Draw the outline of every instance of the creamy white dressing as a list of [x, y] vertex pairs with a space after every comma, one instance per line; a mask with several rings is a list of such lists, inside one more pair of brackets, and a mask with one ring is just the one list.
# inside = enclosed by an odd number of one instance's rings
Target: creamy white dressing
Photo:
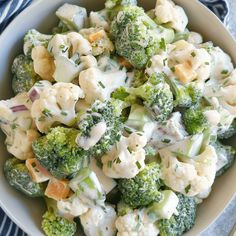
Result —
[[77, 217], [83, 214], [89, 210], [88, 206], [83, 203], [79, 198], [74, 195], [73, 196], [65, 200], [61, 200], [57, 201], [57, 207], [60, 215], [65, 216], [63, 217], [74, 219], [72, 218]]
[[176, 112], [174, 113], [173, 113], [169, 120], [166, 121], [165, 125], [157, 124], [155, 124], [155, 127], [153, 131], [150, 139], [148, 143], [148, 144], [154, 148], [162, 148], [166, 146], [170, 145], [184, 139], [187, 135], [187, 133], [182, 123], [181, 117], [181, 113], [177, 112]]
[[115, 188], [117, 184], [116, 181], [111, 178], [107, 177], [99, 166], [98, 167], [97, 160], [95, 158], [91, 158], [90, 162], [89, 167], [96, 175], [102, 187], [106, 193], [107, 194]]
[[106, 123], [102, 121], [92, 127], [88, 137], [81, 136], [79, 135], [77, 139], [77, 141], [78, 145], [84, 149], [84, 150], [88, 150], [92, 147], [98, 143], [101, 138], [105, 133], [107, 128]]

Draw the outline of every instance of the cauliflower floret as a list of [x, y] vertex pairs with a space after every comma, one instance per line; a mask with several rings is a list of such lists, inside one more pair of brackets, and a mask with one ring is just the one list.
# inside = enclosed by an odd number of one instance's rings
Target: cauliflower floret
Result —
[[61, 55], [65, 55], [67, 58], [69, 55], [69, 53], [70, 43], [66, 35], [58, 34], [54, 35], [48, 44], [48, 48], [47, 48], [50, 53], [54, 56]]
[[[70, 83], [64, 83], [60, 82], [53, 85], [49, 84], [45, 87], [39, 92], [39, 97], [33, 102], [31, 110], [31, 114], [35, 122], [37, 127], [40, 132], [46, 133], [55, 122], [58, 122], [62, 124], [69, 125], [71, 124], [76, 116], [75, 111], [75, 105], [79, 98], [84, 98], [84, 94], [80, 87]], [[40, 82], [37, 82], [31, 90], [41, 86]]]
[[127, 138], [122, 136], [119, 142], [113, 147], [111, 151], [102, 157], [103, 168], [103, 172], [109, 177], [114, 178], [132, 178], [136, 176], [145, 166], [144, 159], [145, 161], [145, 150], [142, 148], [146, 145], [147, 141], [146, 137], [140, 133], [133, 133]]
[[182, 7], [175, 5], [172, 1], [168, 0], [157, 0], [155, 10], [155, 14], [157, 18], [158, 23], [162, 24], [167, 23], [174, 29], [179, 32], [183, 32], [185, 29], [188, 23], [188, 19], [186, 14]]
[[81, 87], [85, 94], [85, 98], [86, 102], [91, 104], [92, 103], [97, 99], [102, 101], [109, 100], [110, 98], [111, 93], [116, 89], [122, 86], [125, 86], [126, 82], [125, 83], [126, 77], [126, 73], [125, 69], [120, 70], [103, 72], [103, 71], [98, 68], [94, 67], [88, 69], [81, 72], [79, 76], [79, 83]]
[[80, 30], [80, 33], [89, 41], [91, 46], [92, 46], [92, 53], [95, 57], [96, 56], [100, 55], [104, 53], [109, 53], [113, 51], [114, 51], [114, 46], [112, 42], [109, 38], [107, 34], [103, 28], [87, 28], [89, 29], [84, 29]]
[[192, 44], [188, 43], [187, 41], [181, 40], [173, 44], [175, 47], [170, 53], [169, 57], [168, 64], [171, 68], [174, 68], [174, 73], [183, 84], [190, 82], [195, 79], [199, 79], [198, 80], [203, 82], [209, 78], [210, 77], [211, 69], [211, 59], [212, 61], [210, 54], [203, 48], [197, 48]]
[[78, 33], [74, 32], [71, 32], [66, 35], [60, 34], [56, 34], [49, 42], [48, 47], [48, 51], [53, 55], [55, 59], [54, 64], [55, 62], [55, 70], [53, 74], [54, 79], [59, 82], [70, 82], [78, 76], [81, 71], [90, 67], [97, 64], [96, 59], [91, 55], [92, 49], [88, 40]]
[[32, 52], [31, 56], [33, 60], [34, 71], [43, 79], [46, 80], [51, 81], [55, 80], [53, 78], [53, 74], [55, 70], [55, 66], [53, 57], [50, 54], [44, 46], [37, 46], [32, 49]]
[[159, 234], [159, 230], [156, 225], [156, 224], [152, 222], [146, 214], [144, 210], [134, 210], [134, 211], [123, 216], [118, 217], [115, 223], [118, 232], [117, 236], [156, 236]]
[[31, 116], [30, 111], [32, 104], [27, 94], [28, 93], [21, 93], [11, 99], [3, 101], [0, 101], [0, 126], [2, 130], [6, 135], [6, 139], [5, 142], [8, 152], [12, 154], [19, 159], [24, 160], [35, 157], [32, 150], [32, 142], [37, 139], [41, 135], [37, 131], [35, 124]]
[[117, 218], [114, 208], [109, 205], [105, 205], [104, 207], [95, 207], [90, 209], [84, 214], [80, 216], [80, 221], [86, 235], [89, 236], [101, 236], [99, 235], [106, 236], [115, 236], [116, 234], [115, 222]]
[[78, 53], [80, 55], [90, 55], [92, 53], [92, 49], [88, 40], [84, 38], [81, 34], [75, 32], [71, 32], [67, 34], [67, 37], [71, 44], [72, 48], [72, 55], [75, 55], [73, 54]]
[[214, 181], [216, 172], [216, 168], [217, 156], [215, 150], [211, 145], [207, 145], [204, 151], [200, 155], [196, 156], [192, 159], [184, 158], [184, 162], [180, 160], [175, 154], [167, 149], [163, 149], [159, 151], [162, 161], [162, 177], [166, 185], [170, 187], [175, 191], [180, 192], [188, 196], [194, 196], [198, 194], [203, 192], [211, 187]]
[[182, 140], [188, 135], [183, 125], [180, 112], [174, 112], [164, 125], [160, 124], [156, 124], [156, 126], [153, 132], [150, 140], [148, 144], [154, 148], [162, 148], [166, 146], [170, 145], [178, 141]]
[[75, 217], [77, 217], [85, 213], [89, 210], [88, 206], [81, 201], [76, 195], [72, 195], [70, 198], [63, 200], [61, 200], [57, 201], [57, 207], [60, 215], [61, 215], [67, 218], [72, 219]]
[[[223, 80], [211, 80], [207, 82], [205, 87], [204, 88], [204, 96], [220, 113], [219, 108], [222, 111], [227, 110], [230, 116], [231, 115], [234, 119], [236, 116], [236, 92], [235, 94], [236, 86], [236, 70], [234, 70], [230, 75]], [[215, 103], [216, 100], [216, 105]]]
[[215, 79], [219, 80], [224, 78], [228, 75], [233, 71], [233, 65], [230, 56], [223, 51], [223, 50], [218, 47], [211, 47], [210, 50], [208, 50], [212, 58], [211, 75], [210, 74], [211, 79]]
[[67, 57], [70, 57], [76, 53], [80, 55], [89, 55], [92, 53], [92, 49], [87, 39], [86, 39], [80, 34], [76, 32], [71, 32], [65, 35], [63, 34], [56, 34], [49, 42], [48, 47], [48, 51], [52, 53], [55, 57], [61, 55], [63, 55]]

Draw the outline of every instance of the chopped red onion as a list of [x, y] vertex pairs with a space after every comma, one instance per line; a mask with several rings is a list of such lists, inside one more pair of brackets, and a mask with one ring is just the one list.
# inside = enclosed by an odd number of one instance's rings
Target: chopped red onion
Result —
[[39, 98], [39, 93], [34, 89], [33, 88], [31, 92], [30, 90], [29, 97], [32, 102], [33, 102]]
[[10, 108], [12, 111], [13, 112], [27, 111], [29, 109], [24, 105], [16, 105], [18, 106], [14, 106]]

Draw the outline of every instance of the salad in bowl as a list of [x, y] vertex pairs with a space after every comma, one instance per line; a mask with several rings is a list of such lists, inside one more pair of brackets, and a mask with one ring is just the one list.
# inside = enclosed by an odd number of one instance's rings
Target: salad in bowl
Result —
[[4, 174], [10, 185], [30, 197], [45, 199], [47, 210], [42, 217], [42, 229], [47, 236], [71, 236], [76, 234], [77, 228], [82, 227], [86, 236], [124, 236], [128, 235], [143, 236], [177, 236], [189, 231], [194, 225], [198, 205], [208, 197], [215, 179], [226, 171], [233, 164], [236, 150], [231, 146], [225, 145], [224, 141], [236, 133], [235, 117], [236, 113], [236, 72], [229, 56], [220, 48], [209, 42], [203, 42], [203, 38], [199, 33], [188, 30], [188, 18], [183, 8], [168, 0], [157, 0], [153, 10], [146, 11], [137, 5], [136, 0], [106, 0], [104, 10], [87, 12], [86, 8], [66, 3], [55, 12], [60, 22], [51, 30], [51, 34], [44, 34], [32, 28], [24, 36], [23, 52], [15, 58], [12, 65], [12, 89], [15, 96], [8, 100], [0, 100], [0, 126], [6, 137], [5, 141], [6, 147], [11, 156], [4, 164]]

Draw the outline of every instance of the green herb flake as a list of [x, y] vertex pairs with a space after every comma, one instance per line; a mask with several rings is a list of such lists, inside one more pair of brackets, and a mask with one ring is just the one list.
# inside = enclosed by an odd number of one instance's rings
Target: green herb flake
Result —
[[67, 112], [63, 111], [61, 111], [61, 115], [66, 116], [68, 115]]
[[188, 193], [191, 188], [191, 184], [189, 184], [185, 189], [185, 193], [188, 194]]
[[141, 165], [137, 160], [136, 165], [138, 168], [139, 169], [141, 169], [142, 166]]
[[47, 117], [51, 117], [54, 115], [52, 115], [50, 110], [46, 108], [42, 111], [42, 114], [46, 116]]
[[171, 67], [173, 68], [170, 68], [172, 72], [175, 72], [175, 67]]
[[116, 165], [117, 164], [121, 163], [121, 161], [119, 157], [115, 160]]
[[11, 125], [11, 127], [14, 131], [18, 126], [18, 124], [14, 123]]
[[128, 149], [129, 153], [132, 153], [132, 151], [130, 147], [126, 148]]
[[168, 59], [166, 57], [163, 61], [163, 65], [166, 66], [167, 64], [166, 63]]
[[195, 57], [196, 55], [197, 54], [193, 51], [191, 54], [192, 57]]
[[105, 89], [105, 85], [100, 81], [97, 83], [104, 89]]
[[226, 75], [230, 72], [227, 70], [222, 70], [221, 73], [222, 75]]
[[161, 40], [159, 44], [160, 48], [161, 49], [165, 51], [166, 51], [166, 43], [164, 39], [165, 38], [161, 38]]
[[107, 163], [108, 168], [111, 168], [112, 166], [112, 161], [110, 159]]
[[130, 128], [126, 127], [124, 127], [124, 129], [128, 134], [132, 134], [133, 132]]
[[34, 168], [36, 167], [36, 163], [34, 161], [32, 164], [33, 169]]
[[172, 141], [169, 139], [163, 139], [162, 142], [165, 143], [170, 143]]

